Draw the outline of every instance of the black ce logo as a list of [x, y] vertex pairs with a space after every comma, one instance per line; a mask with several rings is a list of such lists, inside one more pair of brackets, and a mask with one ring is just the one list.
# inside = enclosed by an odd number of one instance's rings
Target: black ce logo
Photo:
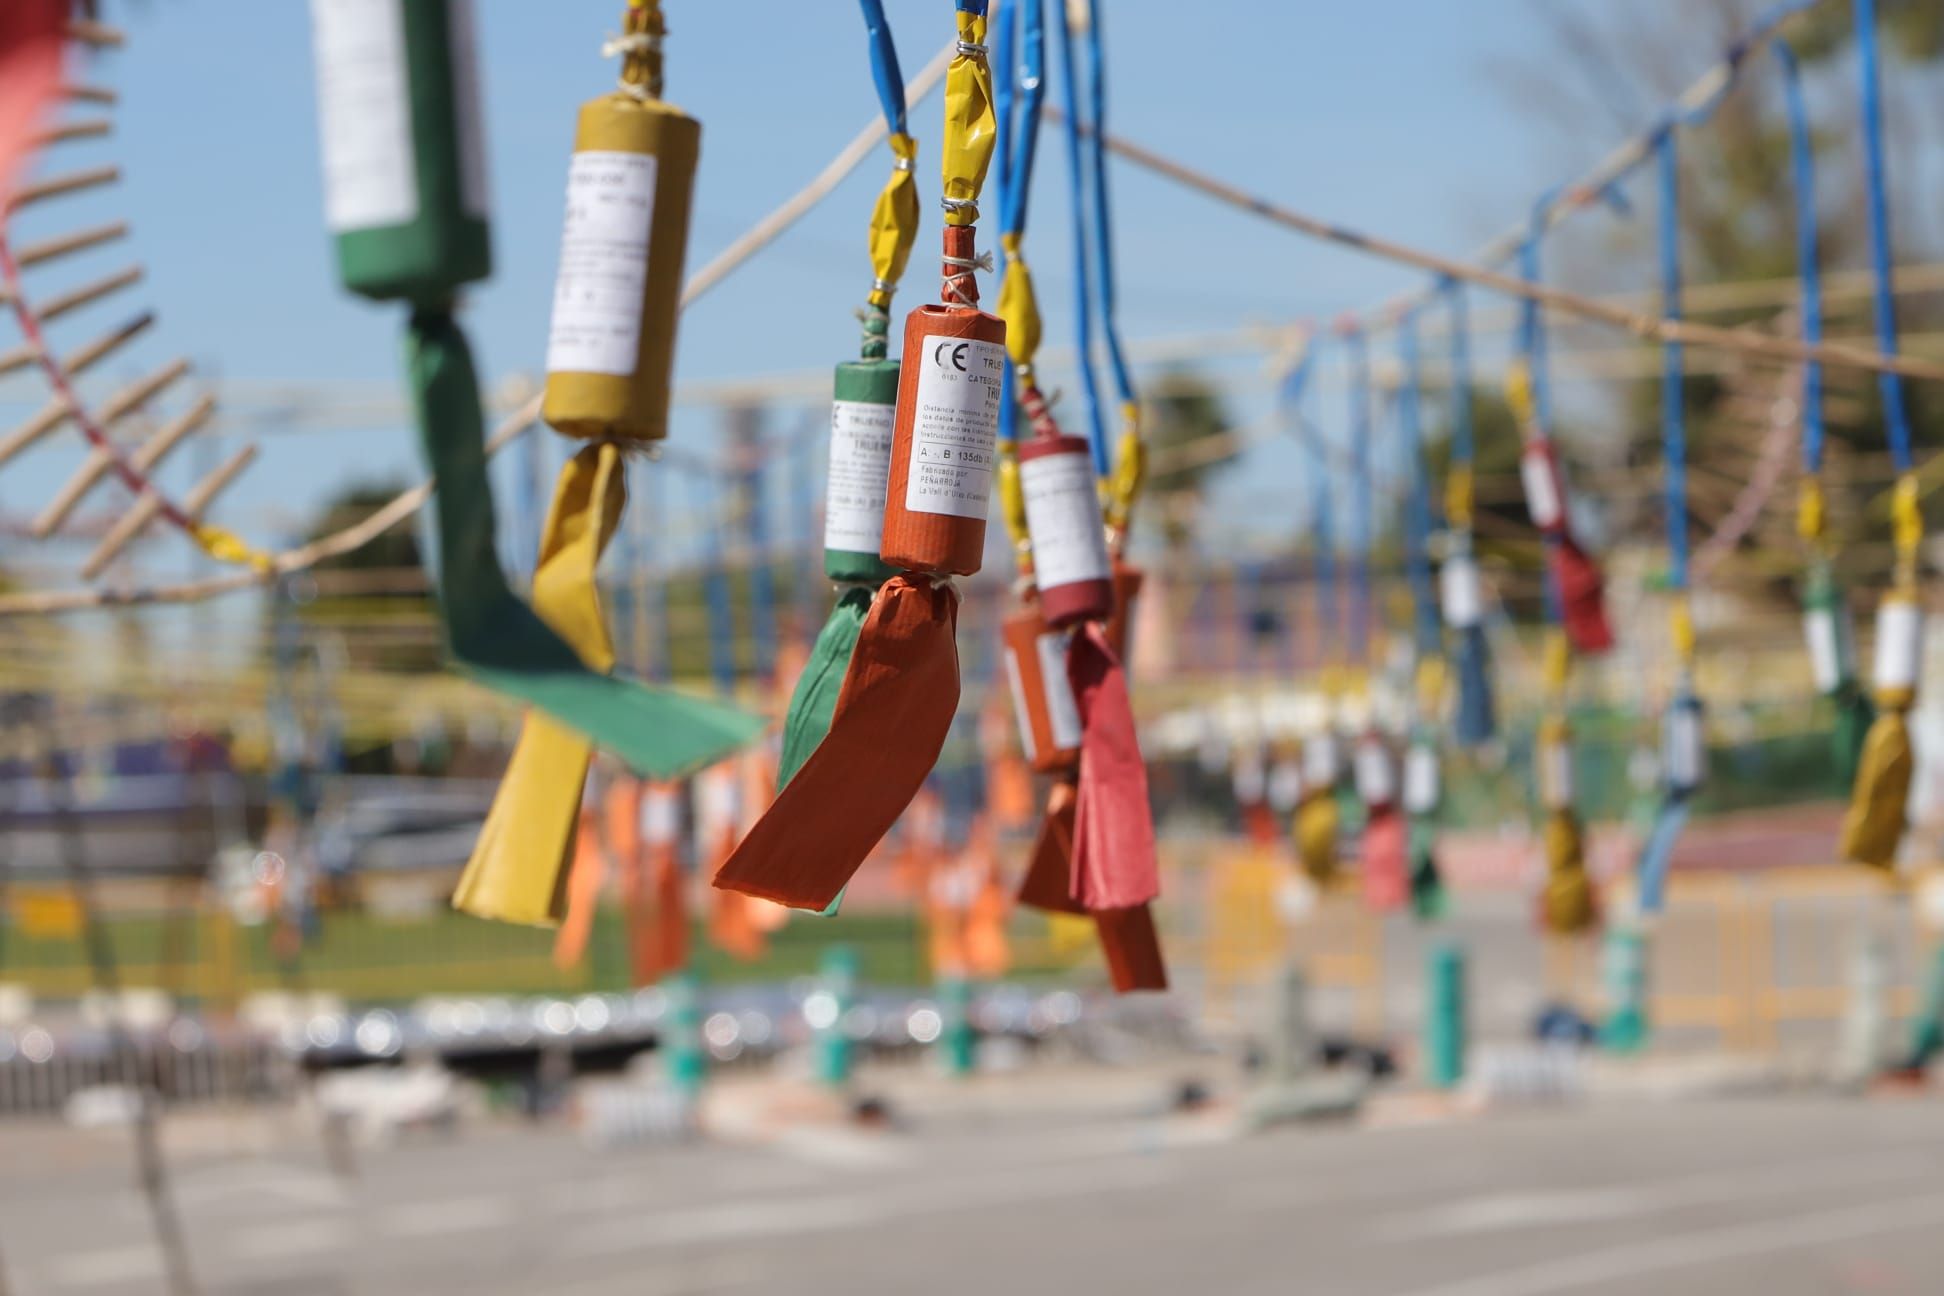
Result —
[[968, 372], [966, 357], [970, 343], [962, 342], [955, 345], [942, 341], [934, 352], [934, 365], [942, 368], [944, 364], [942, 354], [949, 345], [952, 349], [951, 362], [959, 372]]

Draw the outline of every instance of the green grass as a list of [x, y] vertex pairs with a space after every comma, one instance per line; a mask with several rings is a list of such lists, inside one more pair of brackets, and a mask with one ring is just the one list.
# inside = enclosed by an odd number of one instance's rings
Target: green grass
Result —
[[[324, 914], [319, 933], [287, 966], [272, 954], [270, 928], [237, 926], [210, 915], [113, 917], [107, 921], [110, 944], [126, 985], [159, 987], [184, 999], [224, 1003], [251, 992], [286, 989], [332, 992], [360, 1001], [397, 1001], [430, 994], [521, 994], [623, 990], [631, 985], [620, 912], [606, 908], [599, 913], [584, 963], [565, 972], [552, 964], [553, 932], [488, 922], [449, 912], [397, 920], [350, 912]], [[924, 929], [914, 915], [871, 913], [821, 918], [799, 915], [770, 937], [768, 954], [758, 962], [740, 962], [712, 947], [698, 924], [691, 945], [698, 972], [710, 983], [776, 982], [815, 972], [824, 948], [841, 942], [857, 949], [863, 979], [869, 984], [911, 986], [929, 981]], [[73, 997], [92, 984], [84, 944], [73, 937], [24, 935], [16, 929], [0, 929], [0, 981], [21, 984], [43, 998]], [[1059, 969], [1043, 965], [1016, 968], [1019, 975], [1046, 975]], [[1030, 934], [1040, 919], [1022, 918], [1019, 935]]]

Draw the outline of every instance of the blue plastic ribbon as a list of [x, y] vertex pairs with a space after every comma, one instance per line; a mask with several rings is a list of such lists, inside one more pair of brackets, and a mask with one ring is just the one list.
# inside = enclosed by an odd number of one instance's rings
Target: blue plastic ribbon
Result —
[[[1670, 557], [1669, 581], [1673, 589], [1684, 592], [1689, 586], [1688, 557], [1689, 552], [1686, 497], [1685, 353], [1683, 344], [1671, 340], [1663, 345], [1662, 415], [1666, 525]], [[1669, 128], [1656, 141], [1660, 195], [1659, 226], [1659, 256], [1663, 317], [1677, 322], [1683, 318], [1683, 302], [1679, 214], [1679, 156], [1675, 133]]]
[[1409, 462], [1410, 483], [1406, 551], [1407, 576], [1412, 593], [1417, 651], [1424, 656], [1436, 656], [1441, 644], [1441, 624], [1429, 552], [1435, 517], [1421, 415], [1422, 369], [1416, 313], [1407, 312], [1399, 322], [1398, 337], [1405, 380], [1399, 396], [1399, 418]]
[[1134, 404], [1138, 398], [1123, 351], [1117, 316], [1117, 294], [1105, 149], [1101, 141], [1106, 129], [1106, 107], [1104, 59], [1101, 33], [1104, 5], [1096, 3], [1092, 6], [1087, 36], [1087, 83], [1093, 127], [1085, 139], [1090, 165], [1096, 275], [1107, 358], [1118, 398], [1125, 404]]
[[867, 30], [873, 78], [887, 125], [894, 134], [907, 134], [906, 93], [895, 45], [880, 0], [859, 0]]
[[[1855, 22], [1859, 54], [1869, 233], [1874, 284], [1874, 317], [1877, 346], [1884, 355], [1895, 355], [1899, 349], [1892, 276], [1892, 253], [1883, 126], [1877, 0], [1855, 0]], [[1913, 469], [1911, 428], [1902, 376], [1884, 370], [1878, 376], [1892, 458], [1900, 475]]]
[[1373, 521], [1374, 501], [1374, 482], [1371, 468], [1372, 412], [1371, 376], [1366, 335], [1359, 326], [1345, 330], [1344, 339], [1351, 367], [1350, 386], [1351, 461], [1353, 475], [1351, 617], [1353, 661], [1363, 664], [1368, 656], [1372, 625], [1372, 569], [1375, 534]]
[[1076, 362], [1086, 409], [1088, 436], [1096, 475], [1104, 477], [1110, 469], [1110, 457], [1093, 361], [1092, 302], [1086, 193], [1086, 160], [1080, 134], [1079, 82], [1073, 36], [1065, 2], [1056, 0], [1061, 59], [1064, 131], [1067, 140], [1077, 303], [1076, 320]]
[[[1824, 336], [1819, 247], [1820, 225], [1816, 194], [1813, 140], [1798, 58], [1788, 41], [1778, 37], [1771, 49], [1782, 72], [1790, 137], [1791, 160], [1797, 223], [1798, 272], [1802, 287], [1801, 302], [1803, 339], [1810, 345], [1820, 344]], [[1804, 473], [1814, 478], [1821, 469], [1826, 426], [1824, 409], [1825, 373], [1820, 361], [1810, 360], [1804, 364], [1802, 424]]]

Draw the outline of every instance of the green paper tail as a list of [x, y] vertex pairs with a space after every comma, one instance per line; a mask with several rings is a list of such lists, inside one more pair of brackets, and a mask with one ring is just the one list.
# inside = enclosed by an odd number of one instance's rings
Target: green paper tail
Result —
[[1831, 735], [1833, 763], [1839, 791], [1846, 796], [1853, 787], [1860, 765], [1864, 743], [1875, 716], [1875, 709], [1870, 699], [1862, 689], [1851, 682], [1833, 696], [1836, 715]]
[[408, 339], [408, 368], [423, 447], [437, 482], [434, 502], [439, 545], [439, 593], [449, 649], [463, 670], [487, 686], [536, 707], [620, 757], [636, 772], [656, 778], [676, 778], [713, 763], [752, 741], [764, 728], [764, 720], [741, 709], [595, 672], [509, 588], [496, 556], [494, 515], [475, 372], [467, 343], [449, 313], [421, 310], [413, 314]]
[[1427, 818], [1414, 818], [1410, 826], [1410, 894], [1414, 916], [1421, 921], [1432, 921], [1443, 917], [1447, 913], [1448, 899], [1435, 858], [1435, 826]]
[[[829, 731], [841, 687], [875, 592], [872, 588], [857, 586], [844, 590], [821, 631], [791, 697], [784, 728], [776, 786], [779, 792], [790, 781]], [[821, 913], [824, 917], [836, 914], [844, 897], [841, 891]]]

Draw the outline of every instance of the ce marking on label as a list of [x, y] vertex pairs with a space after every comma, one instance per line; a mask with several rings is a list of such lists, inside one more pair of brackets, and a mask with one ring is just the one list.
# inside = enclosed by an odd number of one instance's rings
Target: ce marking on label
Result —
[[960, 342], [955, 345], [948, 342], [942, 342], [934, 349], [934, 366], [942, 368], [945, 362], [941, 355], [949, 346], [951, 350], [951, 363], [959, 372], [969, 372], [966, 359], [969, 348], [969, 342]]

